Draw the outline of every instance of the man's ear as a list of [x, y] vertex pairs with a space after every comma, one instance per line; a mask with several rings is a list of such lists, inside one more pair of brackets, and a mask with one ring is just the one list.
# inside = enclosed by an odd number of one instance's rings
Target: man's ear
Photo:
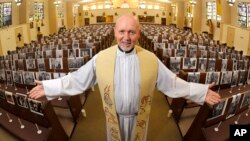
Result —
[[113, 30], [115, 38], [116, 36], [116, 30], [114, 26]]

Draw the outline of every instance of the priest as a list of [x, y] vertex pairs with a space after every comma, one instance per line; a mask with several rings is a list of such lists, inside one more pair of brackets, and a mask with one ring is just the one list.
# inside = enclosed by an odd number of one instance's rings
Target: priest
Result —
[[146, 141], [148, 124], [151, 105], [152, 102], [154, 89], [156, 88], [166, 95], [173, 98], [182, 97], [189, 99], [199, 104], [203, 104], [205, 102], [211, 105], [220, 102], [220, 96], [215, 92], [209, 89], [212, 85], [206, 85], [193, 83], [189, 83], [179, 78], [167, 68], [165, 66], [154, 54], [136, 45], [136, 44], [140, 36], [140, 25], [136, 18], [130, 15], [123, 15], [118, 19], [114, 28], [115, 37], [118, 44], [111, 47], [100, 52], [96, 55], [87, 63], [76, 71], [58, 79], [42, 81], [36, 81], [37, 85], [29, 93], [29, 97], [36, 99], [45, 96], [50, 100], [57, 97], [67, 95], [67, 96], [80, 94], [96, 84], [98, 84], [103, 103], [103, 108], [106, 116], [107, 134], [107, 141]]

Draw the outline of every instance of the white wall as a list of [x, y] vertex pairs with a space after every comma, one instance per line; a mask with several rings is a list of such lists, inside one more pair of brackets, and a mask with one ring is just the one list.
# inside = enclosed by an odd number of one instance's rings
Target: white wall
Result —
[[24, 43], [30, 42], [28, 40], [28, 38], [27, 25], [25, 24], [21, 25], [15, 27], [11, 27], [6, 29], [1, 30], [0, 33], [0, 38], [1, 42], [2, 50], [3, 55], [6, 55], [8, 50], [16, 50], [16, 45], [17, 47], [15, 33], [15, 29], [21, 27], [23, 30], [23, 34], [22, 39], [23, 37]]
[[220, 43], [226, 43], [227, 41], [227, 35], [228, 27], [234, 28], [235, 30], [234, 42], [234, 46], [236, 50], [242, 50], [244, 55], [247, 55], [248, 51], [249, 44], [250, 32], [249, 30], [245, 29], [230, 25], [224, 24], [222, 26], [222, 32], [221, 34], [223, 35], [220, 41], [222, 42]]

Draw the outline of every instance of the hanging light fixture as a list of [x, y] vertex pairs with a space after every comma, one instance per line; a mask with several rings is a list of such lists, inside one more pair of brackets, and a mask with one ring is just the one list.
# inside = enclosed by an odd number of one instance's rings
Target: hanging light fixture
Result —
[[233, 6], [236, 0], [228, 0], [228, 2], [229, 6]]
[[73, 5], [75, 6], [73, 7], [79, 7], [81, 5], [77, 3]]
[[195, 6], [197, 2], [195, 1], [197, 0], [190, 0], [189, 3], [193, 6]]
[[139, 8], [143, 9], [147, 8], [146, 7], [145, 1], [140, 1], [139, 4]]
[[57, 8], [61, 3], [61, 1], [59, 0], [55, 0], [54, 3], [54, 4]]
[[128, 5], [127, 1], [125, 1], [121, 4], [121, 8], [129, 8], [129, 3]]
[[22, 0], [15, 0], [17, 6], [20, 6], [22, 2]]

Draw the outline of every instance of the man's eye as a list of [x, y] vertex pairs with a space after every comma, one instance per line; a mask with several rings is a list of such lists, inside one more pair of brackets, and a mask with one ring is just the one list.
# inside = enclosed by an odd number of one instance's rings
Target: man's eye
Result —
[[124, 34], [124, 31], [119, 31], [120, 34]]
[[136, 33], [134, 32], [129, 32], [130, 35], [134, 35]]

